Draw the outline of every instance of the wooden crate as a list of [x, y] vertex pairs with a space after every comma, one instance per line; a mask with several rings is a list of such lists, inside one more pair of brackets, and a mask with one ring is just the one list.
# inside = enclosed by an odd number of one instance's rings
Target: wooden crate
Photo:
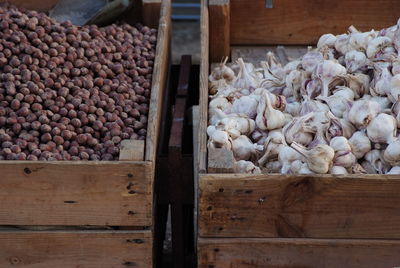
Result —
[[[0, 161], [0, 226], [23, 226], [28, 231], [18, 232], [6, 229], [0, 231], [0, 267], [22, 266], [27, 267], [150, 267], [153, 261], [153, 233], [154, 179], [156, 152], [159, 133], [163, 96], [166, 85], [169, 66], [171, 23], [171, 0], [133, 0], [133, 7], [128, 13], [123, 15], [130, 23], [139, 22], [158, 29], [157, 43], [149, 108], [147, 136], [145, 141], [123, 141], [119, 161], [61, 161], [57, 162], [31, 161]], [[56, 1], [41, 1], [37, 0], [23, 1], [15, 0], [15, 4], [25, 7], [32, 7], [45, 11], [52, 7]], [[52, 230], [55, 228], [60, 231], [38, 232], [34, 230]], [[89, 231], [81, 230], [89, 227], [95, 230]], [[102, 231], [105, 227], [116, 231]], [[130, 243], [137, 238], [139, 242]]]
[[362, 30], [383, 28], [395, 24], [400, 14], [400, 7], [396, 0], [375, 1], [371, 0], [304, 1], [274, 0], [272, 9], [265, 8], [265, 0], [246, 1], [242, 0], [202, 0], [201, 37], [200, 104], [199, 156], [198, 221], [198, 261], [199, 267], [351, 267], [391, 267], [400, 266], [400, 177], [395, 175], [351, 175], [347, 176], [315, 175], [292, 176], [275, 174], [271, 175], [221, 174], [218, 167], [208, 166], [207, 137], [206, 133], [208, 108], [208, 77], [212, 63], [220, 62], [224, 55], [234, 59], [242, 55], [246, 61], [255, 58], [258, 62], [268, 49], [279, 44], [296, 45], [294, 52], [305, 51], [305, 45], [315, 44], [321, 34], [331, 32], [335, 34], [346, 32], [348, 26], [353, 25]]

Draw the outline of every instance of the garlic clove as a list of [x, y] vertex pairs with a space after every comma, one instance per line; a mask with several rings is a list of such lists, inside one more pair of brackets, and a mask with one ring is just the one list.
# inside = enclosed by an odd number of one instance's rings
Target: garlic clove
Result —
[[252, 162], [243, 160], [241, 160], [234, 163], [234, 172], [236, 173], [255, 174], [261, 174], [261, 171], [259, 167], [255, 166]]
[[310, 169], [312, 171], [319, 174], [323, 174], [327, 173], [334, 163], [332, 163], [334, 156], [334, 150], [330, 146], [326, 145], [320, 144], [310, 150], [308, 150], [303, 146], [295, 142], [291, 143], [291, 147], [297, 151], [305, 157], [307, 161], [308, 166]]
[[381, 113], [377, 116], [368, 124], [367, 129], [367, 135], [370, 140], [375, 143], [384, 143], [388, 144], [392, 142], [395, 138], [397, 131], [397, 123], [396, 119], [392, 116], [387, 114]]
[[369, 152], [372, 148], [371, 143], [368, 137], [365, 133], [365, 131], [358, 131], [353, 134], [349, 140], [349, 144], [351, 148], [351, 150], [357, 159], [360, 159], [365, 156], [365, 154]]

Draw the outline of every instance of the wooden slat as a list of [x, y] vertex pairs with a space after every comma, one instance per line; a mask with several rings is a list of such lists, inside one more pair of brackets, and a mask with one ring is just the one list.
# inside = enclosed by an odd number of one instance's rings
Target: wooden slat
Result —
[[200, 98], [199, 103], [199, 117], [200, 121], [199, 126], [199, 132], [198, 137], [199, 145], [198, 149], [199, 173], [206, 173], [207, 157], [207, 135], [206, 133], [208, 113], [208, 83], [209, 61], [209, 17], [207, 3], [208, 5], [208, 0], [201, 0], [201, 20], [200, 24], [201, 30], [201, 50], [200, 73], [200, 83], [199, 94]]
[[244, 239], [199, 239], [198, 254], [198, 260], [199, 268], [336, 268], [340, 267], [363, 268], [391, 268], [400, 266], [400, 241], [380, 240], [327, 240], [305, 239]]
[[0, 186], [0, 225], [100, 225], [123, 226], [152, 226], [153, 180], [153, 173], [152, 164], [147, 162], [43, 162], [21, 161], [1, 161]]
[[230, 0], [209, 0], [209, 27], [210, 61], [215, 62], [221, 62], [224, 56], [229, 56], [230, 52], [230, 7], [229, 9]]
[[160, 130], [160, 121], [162, 109], [162, 103], [168, 75], [170, 50], [171, 28], [171, 0], [163, 0], [161, 4], [161, 10], [158, 29], [156, 55], [153, 72], [150, 105], [148, 120], [146, 143], [145, 160], [154, 162], [156, 157], [158, 138]]
[[263, 45], [271, 44], [275, 45], [280, 44], [315, 44], [320, 36], [325, 33], [330, 33], [337, 34], [346, 32], [348, 27], [352, 25], [361, 30], [368, 30], [372, 29], [379, 30], [384, 27], [395, 25], [400, 13], [400, 6], [398, 0], [337, 0], [333, 1], [325, 0], [278, 0], [274, 1], [273, 8], [265, 8], [265, 0], [253, 0], [250, 4], [248, 0], [231, 0], [231, 17], [230, 22], [231, 26], [231, 44], [238, 45], [252, 44]]
[[400, 239], [400, 179], [398, 175], [329, 176], [246, 175], [222, 174], [201, 175], [200, 180], [199, 220], [200, 236], [211, 237], [269, 237], [296, 238], [300, 237], [315, 238], [341, 238]]
[[53, 8], [58, 2], [60, 0], [10, 0], [4, 1], [6, 0], [1, 0], [0, 2], [8, 2], [18, 7], [22, 7], [28, 9], [32, 9], [46, 12]]
[[159, 25], [160, 14], [161, 8], [161, 4], [162, 0], [142, 0], [142, 11], [143, 21], [144, 25], [145, 25], [152, 28], [157, 28]]
[[227, 149], [221, 148], [217, 148], [215, 149], [209, 149], [208, 152], [208, 172], [211, 173], [234, 173], [234, 167], [235, 159], [232, 151]]
[[43, 232], [17, 231], [0, 231], [0, 267], [5, 268], [23, 267], [26, 268], [69, 268], [73, 267], [80, 268], [108, 268], [112, 267], [116, 268], [139, 267], [147, 268], [152, 266], [152, 235], [150, 231], [132, 232], [134, 231], [73, 231], [69, 232], [65, 231]]
[[144, 140], [123, 140], [120, 146], [121, 146], [120, 150], [119, 161], [143, 161], [144, 159], [144, 149], [145, 145]]

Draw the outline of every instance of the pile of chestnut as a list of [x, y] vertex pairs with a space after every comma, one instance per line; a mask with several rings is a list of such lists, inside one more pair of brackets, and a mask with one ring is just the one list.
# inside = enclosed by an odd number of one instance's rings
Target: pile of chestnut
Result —
[[114, 24], [101, 28], [95, 25], [77, 27], [67, 21], [60, 23], [43, 13], [19, 9], [3, 2], [0, 7], [0, 160], [118, 160], [120, 142], [125, 139], [145, 139], [153, 68], [155, 58], [156, 30], [140, 25]]

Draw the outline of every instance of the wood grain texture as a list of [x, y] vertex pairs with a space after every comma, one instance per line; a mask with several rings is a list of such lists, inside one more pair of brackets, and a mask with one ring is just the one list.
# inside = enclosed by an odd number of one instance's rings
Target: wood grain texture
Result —
[[162, 0], [142, 0], [142, 13], [143, 21], [144, 25], [145, 25], [152, 28], [158, 28], [159, 26], [160, 13], [161, 9], [161, 4]]
[[123, 140], [122, 142], [121, 140], [120, 150], [119, 161], [143, 161], [144, 159], [144, 149], [145, 145], [144, 140]]
[[27, 9], [31, 9], [39, 11], [43, 11], [46, 12], [53, 8], [59, 1], [60, 0], [10, 0], [4, 1], [6, 0], [1, 0], [0, 2], [8, 2], [16, 6], [21, 8], [22, 7]]
[[73, 267], [80, 268], [112, 268], [141, 267], [145, 268], [152, 267], [152, 252], [153, 242], [151, 231], [142, 231], [138, 232], [130, 231], [65, 231], [41, 232], [19, 231], [0, 231], [0, 267], [5, 268], [23, 267], [26, 268], [69, 268]]
[[351, 238], [382, 239], [400, 239], [400, 177], [396, 175], [332, 176], [328, 175], [322, 176], [251, 175], [217, 174], [203, 175], [200, 178], [199, 213], [199, 231], [201, 237], [270, 237], [293, 238]]
[[133, 162], [129, 161], [119, 162], [62, 162], [1, 161], [0, 189], [0, 225], [93, 225], [126, 226], [152, 226], [153, 180], [153, 167], [151, 162]]
[[159, 17], [158, 26], [156, 56], [154, 65], [151, 92], [151, 99], [150, 99], [146, 143], [145, 160], [155, 162], [159, 132], [160, 132], [160, 126], [162, 107], [162, 102], [167, 81], [169, 66], [170, 50], [171, 28], [171, 0], [163, 0], [161, 3], [161, 9]]
[[205, 173], [207, 170], [207, 135], [206, 133], [208, 117], [208, 85], [209, 63], [209, 25], [208, 0], [201, 0], [201, 20], [200, 24], [201, 30], [201, 50], [200, 73], [200, 77], [199, 98], [200, 96], [199, 105], [199, 120], [200, 118], [199, 127], [199, 131], [198, 138], [199, 144], [198, 151], [199, 173]]
[[209, 0], [209, 28], [210, 62], [221, 62], [224, 57], [229, 56], [230, 52], [230, 0]]
[[198, 252], [198, 267], [201, 268], [336, 268], [340, 267], [363, 268], [381, 268], [396, 267], [400, 266], [400, 241], [380, 240], [341, 240], [297, 239], [199, 239]]
[[334, 1], [324, 0], [278, 0], [274, 1], [273, 8], [265, 8], [265, 0], [255, 0], [250, 3], [246, 0], [231, 0], [231, 18], [230, 22], [231, 26], [231, 44], [236, 45], [255, 44], [260, 45], [275, 44], [316, 44], [320, 35], [327, 33], [337, 34], [346, 32], [348, 28], [351, 24], [361, 30], [368, 30], [372, 29], [379, 30], [384, 27], [395, 25], [398, 19], [400, 12], [400, 6], [398, 0], [338, 0]]

